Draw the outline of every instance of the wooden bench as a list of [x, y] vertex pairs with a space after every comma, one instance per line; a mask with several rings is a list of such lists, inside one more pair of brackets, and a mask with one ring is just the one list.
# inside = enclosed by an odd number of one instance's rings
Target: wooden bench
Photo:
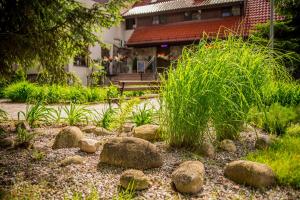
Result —
[[161, 82], [159, 81], [151, 80], [153, 81], [136, 81], [130, 80], [132, 81], [127, 80], [125, 81], [119, 81], [119, 88], [121, 95], [122, 95], [124, 91], [136, 91], [153, 90], [159, 90], [161, 86], [160, 87]]

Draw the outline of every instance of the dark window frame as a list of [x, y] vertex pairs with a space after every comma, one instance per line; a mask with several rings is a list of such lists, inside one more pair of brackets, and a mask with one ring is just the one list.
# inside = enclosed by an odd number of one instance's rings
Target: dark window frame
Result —
[[129, 18], [125, 20], [125, 29], [127, 30], [131, 30], [135, 28], [136, 22], [135, 18]]

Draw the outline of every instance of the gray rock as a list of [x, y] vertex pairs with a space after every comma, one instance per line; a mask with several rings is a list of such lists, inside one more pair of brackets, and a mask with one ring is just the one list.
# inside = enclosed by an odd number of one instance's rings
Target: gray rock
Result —
[[82, 128], [81, 131], [88, 133], [92, 133], [95, 132], [96, 128], [96, 126], [86, 126]]
[[143, 190], [149, 188], [151, 183], [150, 184], [150, 179], [146, 176], [145, 175], [142, 171], [138, 170], [131, 169], [123, 172], [120, 178], [120, 185], [124, 188], [126, 189], [131, 187], [135, 189], [136, 190]]
[[104, 144], [103, 149], [100, 155], [100, 163], [104, 163], [128, 168], [141, 169], [146, 169], [159, 167], [163, 164], [161, 156], [157, 149], [155, 145], [145, 140], [137, 138], [131, 137], [117, 137], [109, 140]]
[[204, 156], [211, 158], [213, 158], [215, 155], [215, 150], [214, 146], [210, 143], [209, 142], [205, 142], [201, 145], [200, 149], [200, 153]]
[[113, 135], [114, 133], [102, 127], [96, 127], [95, 131], [94, 129], [94, 134], [99, 136], [106, 135]]
[[123, 127], [123, 132], [128, 133], [132, 131], [134, 127], [134, 124], [132, 123], [125, 123]]
[[204, 166], [201, 162], [197, 161], [187, 161], [183, 163], [172, 173], [172, 181], [174, 184], [177, 190], [182, 193], [190, 193], [194, 194], [199, 192], [201, 190], [204, 183], [204, 179], [205, 171]]
[[274, 143], [275, 139], [275, 137], [274, 136], [266, 135], [259, 135], [255, 143], [255, 148], [260, 149], [264, 149], [268, 147]]
[[66, 158], [60, 162], [61, 167], [62, 166], [65, 166], [73, 164], [83, 164], [84, 162], [84, 158], [78, 155], [74, 155], [76, 156], [71, 156]]
[[220, 148], [224, 150], [225, 151], [231, 152], [235, 152], [237, 151], [235, 143], [231, 140], [226, 139], [222, 141], [221, 140], [220, 147]]
[[158, 131], [159, 127], [158, 125], [154, 125], [146, 124], [147, 125], [138, 126], [140, 127], [135, 127], [133, 131], [133, 136], [139, 138], [149, 141], [153, 141], [158, 139], [159, 138], [159, 134]]
[[77, 127], [73, 126], [69, 126], [61, 130], [58, 134], [55, 139], [55, 141], [52, 147], [54, 149], [67, 148], [71, 148], [78, 147], [79, 143], [80, 140], [83, 139], [84, 136], [81, 130]]
[[97, 140], [89, 139], [81, 139], [79, 142], [79, 147], [81, 151], [88, 153], [94, 153], [98, 150], [99, 144]]
[[9, 149], [9, 148], [13, 148], [15, 146], [15, 142], [14, 138], [10, 137], [5, 138], [0, 140], [0, 148]]
[[224, 171], [224, 175], [235, 182], [240, 184], [244, 184], [259, 188], [262, 188], [270, 186], [274, 184], [275, 184], [275, 174], [272, 169], [268, 166], [264, 164], [259, 163], [250, 161], [238, 160], [239, 161], [234, 161], [226, 165]]

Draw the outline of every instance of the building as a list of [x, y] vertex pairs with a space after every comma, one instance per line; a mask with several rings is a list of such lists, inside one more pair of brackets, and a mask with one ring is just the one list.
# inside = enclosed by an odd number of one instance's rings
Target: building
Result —
[[[102, 48], [98, 45], [89, 48], [91, 54], [91, 58], [97, 60], [106, 60], [110, 57], [114, 61], [110, 62], [104, 62], [109, 80], [114, 81], [123, 80], [156, 79], [158, 73], [164, 72], [169, 66], [171, 61], [176, 59], [180, 56], [182, 48], [186, 45], [195, 43], [204, 38], [225, 38], [230, 32], [244, 37], [248, 36], [258, 23], [264, 23], [268, 21], [270, 14], [270, 6], [268, 0], [141, 0], [123, 13], [124, 21], [117, 27], [106, 30], [102, 34], [102, 38], [104, 42], [108, 44], [108, 48]], [[67, 66], [67, 70], [77, 74], [82, 80], [85, 86], [88, 82], [88, 78], [91, 73], [91, 69], [87, 67], [88, 63], [84, 61], [79, 57], [73, 61]], [[104, 3], [108, 0], [93, 0], [98, 3]]]

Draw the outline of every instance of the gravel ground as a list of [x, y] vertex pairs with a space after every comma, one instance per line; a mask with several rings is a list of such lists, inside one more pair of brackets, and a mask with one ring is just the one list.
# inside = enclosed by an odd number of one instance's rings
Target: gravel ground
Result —
[[[54, 141], [54, 137], [60, 130], [60, 128], [41, 128], [36, 130], [39, 134], [35, 139], [34, 144], [35, 148], [45, 153], [45, 157], [41, 161], [36, 161], [31, 158], [33, 150], [23, 150], [19, 149], [0, 151], [0, 188], [10, 189], [16, 193], [20, 192], [24, 193], [31, 190], [41, 195], [35, 197], [31, 195], [31, 199], [53, 199], [58, 200], [70, 195], [74, 192], [81, 192], [87, 195], [93, 187], [97, 189], [102, 199], [110, 199], [118, 193], [118, 185], [120, 176], [124, 169], [110, 166], [98, 166], [99, 156], [102, 148], [95, 154], [88, 154], [80, 152], [78, 148], [52, 150], [51, 147]], [[202, 157], [185, 150], [179, 149], [171, 149], [163, 142], [159, 142], [155, 143], [160, 150], [165, 164], [160, 168], [148, 170], [144, 170], [144, 173], [150, 177], [152, 181], [152, 185], [150, 189], [143, 191], [137, 193], [136, 199], [243, 199], [300, 199], [300, 191], [287, 187], [282, 187], [276, 186], [267, 190], [259, 190], [239, 185], [234, 183], [223, 176], [223, 167], [229, 162], [244, 157], [250, 151], [254, 149], [254, 144], [255, 134], [251, 131], [247, 132], [243, 132], [240, 140], [236, 142], [238, 151], [235, 153], [217, 152], [216, 157], [212, 159]], [[195, 195], [182, 195], [173, 190], [171, 183], [171, 173], [181, 162], [187, 160], [200, 160], [204, 163], [206, 172], [203, 191]], [[65, 158], [74, 155], [82, 155], [85, 159], [84, 164], [61, 167], [58, 163]], [[113, 136], [96, 136], [92, 134], [87, 134], [86, 137], [95, 139], [105, 142], [108, 138]]]

